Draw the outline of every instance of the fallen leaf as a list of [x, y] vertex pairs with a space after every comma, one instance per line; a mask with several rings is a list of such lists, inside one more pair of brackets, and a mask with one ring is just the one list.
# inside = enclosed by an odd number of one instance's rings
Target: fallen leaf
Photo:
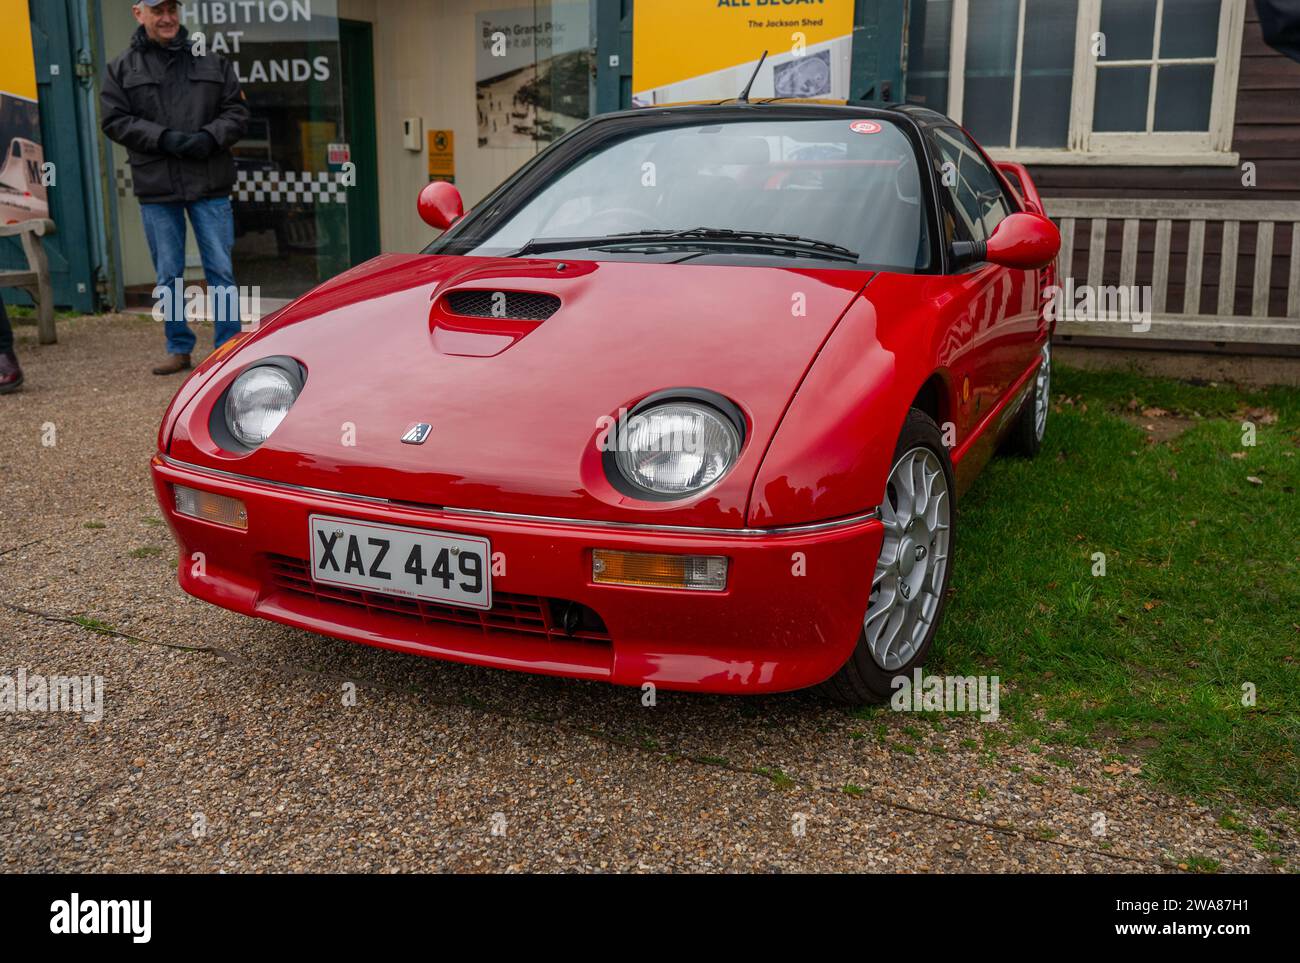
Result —
[[1233, 452], [1230, 456], [1232, 459], [1241, 460], [1245, 459], [1247, 455], [1246, 452]]
[[1157, 418], [1166, 416], [1170, 413], [1165, 409], [1153, 406], [1142, 409], [1142, 416], [1150, 418]]
[[1247, 476], [1246, 480], [1250, 483], [1259, 486], [1264, 484], [1263, 480], [1256, 476]]
[[1248, 419], [1259, 424], [1267, 425], [1276, 423], [1278, 417], [1276, 413], [1268, 409], [1258, 407], [1249, 409], [1246, 414]]

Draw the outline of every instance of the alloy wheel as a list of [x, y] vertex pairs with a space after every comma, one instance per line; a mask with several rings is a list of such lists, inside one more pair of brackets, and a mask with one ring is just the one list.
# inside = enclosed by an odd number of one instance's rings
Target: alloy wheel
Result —
[[1049, 342], [1043, 346], [1036, 378], [1034, 406], [1035, 404], [1034, 425], [1036, 438], [1041, 441], [1044, 436], [1050, 398], [1051, 362], [1051, 347]]
[[897, 670], [909, 662], [920, 650], [939, 610], [949, 555], [951, 518], [951, 499], [947, 478], [938, 456], [928, 447], [916, 447], [901, 455], [890, 472], [880, 513], [885, 535], [873, 578], [869, 604], [863, 623], [868, 648], [875, 662], [886, 671]]

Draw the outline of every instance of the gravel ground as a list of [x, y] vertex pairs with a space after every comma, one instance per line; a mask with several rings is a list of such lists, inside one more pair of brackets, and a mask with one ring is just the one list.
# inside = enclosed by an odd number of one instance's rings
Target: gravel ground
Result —
[[[1233, 807], [1245, 830], [1224, 829], [1214, 811], [1159, 791], [1140, 776], [1140, 761], [1120, 763], [1098, 751], [1006, 745], [990, 736], [1004, 724], [886, 712], [865, 720], [802, 696], [735, 699], [660, 693], [657, 707], [643, 707], [639, 690], [452, 665], [361, 646], [234, 615], [185, 596], [174, 583], [175, 550], [146, 477], [161, 412], [180, 381], [149, 375], [163, 348], [158, 325], [143, 318], [107, 317], [60, 322], [60, 345], [36, 348], [32, 328], [19, 328], [19, 352], [29, 380], [22, 394], [0, 398], [0, 676], [19, 672], [104, 677], [104, 720], [91, 724], [67, 713], [0, 713], [0, 869], [8, 871], [943, 871], [1162, 872], [1216, 860], [1225, 872], [1300, 869], [1298, 814]], [[1252, 844], [1251, 829], [1267, 834], [1281, 850], [1264, 854]]]

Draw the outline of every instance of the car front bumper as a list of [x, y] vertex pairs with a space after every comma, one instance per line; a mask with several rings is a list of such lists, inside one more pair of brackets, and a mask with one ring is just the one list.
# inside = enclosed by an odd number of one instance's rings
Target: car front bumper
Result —
[[[178, 463], [157, 454], [150, 466], [158, 500], [181, 548], [178, 581], [187, 593], [231, 610], [331, 636], [410, 653], [492, 667], [640, 685], [725, 693], [758, 693], [801, 689], [826, 679], [844, 663], [856, 643], [883, 534], [882, 524], [871, 515], [796, 529], [739, 532], [659, 528], [430, 509], [252, 479]], [[311, 581], [308, 517], [314, 513], [488, 538], [505, 565], [492, 579], [494, 609], [485, 614], [319, 585]], [[727, 590], [712, 592], [595, 584], [592, 580], [592, 550], [597, 549], [728, 556]], [[178, 484], [243, 500], [247, 513], [246, 531], [176, 513], [172, 486]], [[556, 625], [545, 600], [578, 602], [600, 616], [604, 630], [567, 632]]]

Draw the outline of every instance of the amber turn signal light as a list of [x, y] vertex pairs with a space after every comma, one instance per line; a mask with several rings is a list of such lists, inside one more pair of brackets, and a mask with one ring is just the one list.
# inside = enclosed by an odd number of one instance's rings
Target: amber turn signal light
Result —
[[727, 582], [728, 558], [721, 556], [682, 555], [630, 552], [595, 548], [593, 552], [593, 581], [597, 583], [704, 591], [725, 591]]
[[174, 498], [176, 511], [180, 514], [247, 531], [247, 516], [245, 504], [240, 500], [227, 496], [195, 489], [179, 485], [174, 485]]

